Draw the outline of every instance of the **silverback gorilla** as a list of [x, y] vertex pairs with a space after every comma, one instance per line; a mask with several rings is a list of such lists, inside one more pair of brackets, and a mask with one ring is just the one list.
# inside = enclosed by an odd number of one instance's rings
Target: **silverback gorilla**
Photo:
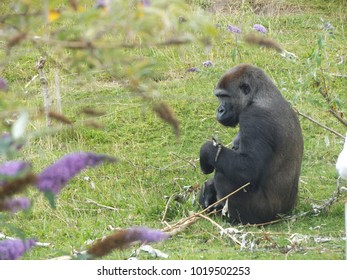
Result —
[[[214, 178], [206, 182], [200, 192], [199, 202], [204, 209], [243, 185], [250, 182], [247, 188], [229, 197], [227, 201], [228, 215], [231, 223], [256, 224], [263, 223], [274, 220], [278, 214], [287, 212], [293, 209], [296, 203], [303, 150], [303, 141], [300, 125], [296, 114], [271, 80], [261, 69], [247, 64], [240, 64], [226, 72], [219, 81], [214, 92], [220, 102], [217, 112], [217, 119], [223, 126], [234, 127], [239, 123], [239, 131], [233, 142], [233, 147], [230, 149], [210, 141], [203, 144], [200, 150], [200, 162], [201, 170], [206, 174], [214, 172]], [[225, 201], [214, 207], [218, 209], [224, 207]]]

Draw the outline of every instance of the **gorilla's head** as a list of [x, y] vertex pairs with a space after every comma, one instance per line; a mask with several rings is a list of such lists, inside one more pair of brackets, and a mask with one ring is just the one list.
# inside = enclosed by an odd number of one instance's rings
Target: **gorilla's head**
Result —
[[262, 75], [262, 71], [259, 69], [246, 64], [241, 64], [229, 70], [222, 76], [217, 85], [214, 92], [219, 101], [219, 106], [217, 112], [217, 119], [222, 125], [233, 127], [239, 123], [239, 114], [252, 104], [255, 94], [258, 90], [258, 85], [253, 83], [255, 76]]

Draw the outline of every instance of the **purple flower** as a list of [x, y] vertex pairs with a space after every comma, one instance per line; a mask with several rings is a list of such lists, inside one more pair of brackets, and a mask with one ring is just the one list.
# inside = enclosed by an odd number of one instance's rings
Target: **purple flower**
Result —
[[24, 210], [30, 207], [31, 204], [29, 199], [26, 197], [19, 197], [21, 198], [16, 198], [4, 200], [0, 200], [0, 211], [2, 210], [9, 211], [13, 213], [14, 213], [20, 210]]
[[186, 72], [198, 72], [198, 68], [197, 67], [194, 67], [187, 69]]
[[95, 7], [98, 8], [105, 8], [109, 7], [110, 3], [110, 0], [97, 0], [95, 4]]
[[159, 230], [150, 229], [145, 227], [134, 227], [126, 230], [126, 239], [128, 239], [130, 243], [131, 242], [135, 241], [148, 242], [158, 242], [166, 239], [169, 238], [169, 234], [166, 233]]
[[266, 29], [263, 25], [259, 24], [255, 24], [253, 27], [255, 30], [264, 34], [268, 31]]
[[67, 183], [70, 179], [76, 175], [84, 169], [88, 167], [94, 167], [106, 161], [110, 162], [114, 162], [117, 160], [115, 158], [104, 155], [100, 155], [92, 153], [81, 152], [77, 152], [66, 155], [60, 159], [55, 163], [49, 166], [41, 172], [38, 176], [37, 182], [36, 184], [39, 190], [46, 192], [50, 192], [54, 194], [58, 194], [61, 190]]
[[142, 0], [142, 3], [144, 7], [149, 7], [151, 4], [150, 0]]
[[5, 183], [7, 182], [10, 177], [15, 178], [19, 175], [25, 171], [29, 171], [28, 170], [30, 166], [29, 164], [23, 161], [7, 161], [0, 165], [0, 187]]
[[29, 239], [25, 240], [16, 239], [12, 240], [13, 239], [6, 239], [8, 240], [1, 241], [0, 244], [0, 260], [14, 260], [19, 258], [20, 257], [33, 246], [35, 246], [37, 242], [33, 239]]
[[242, 33], [241, 32], [241, 29], [235, 26], [229, 25], [228, 26], [228, 30], [233, 33], [238, 34]]
[[151, 229], [144, 227], [135, 227], [127, 229], [118, 231], [104, 238], [99, 240], [94, 244], [87, 250], [87, 254], [97, 257], [101, 257], [106, 255], [115, 249], [120, 249], [124, 248], [128, 246], [132, 243], [138, 241], [143, 243], [148, 242], [158, 242], [169, 238], [169, 234], [158, 230]]
[[0, 91], [7, 91], [8, 89], [8, 85], [6, 80], [0, 77]]
[[213, 65], [214, 64], [210, 61], [205, 61], [204, 63], [203, 61], [203, 66], [206, 67], [212, 67]]

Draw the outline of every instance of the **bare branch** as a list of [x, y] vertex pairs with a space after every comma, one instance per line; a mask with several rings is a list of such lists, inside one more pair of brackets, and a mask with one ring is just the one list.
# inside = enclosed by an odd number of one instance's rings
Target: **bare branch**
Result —
[[298, 115], [300, 115], [311, 121], [321, 127], [342, 138], [343, 139], [345, 139], [345, 137], [341, 134], [326, 126], [320, 123], [311, 117], [301, 112], [297, 109], [295, 109]]
[[49, 117], [49, 113], [51, 110], [51, 102], [48, 85], [48, 81], [44, 73], [43, 69], [46, 61], [46, 57], [41, 57], [38, 61], [36, 65], [36, 70], [37, 68], [40, 78], [40, 80], [42, 91], [44, 102], [44, 109], [46, 117], [46, 125], [47, 127], [51, 127], [52, 125], [51, 119]]
[[[42, 43], [54, 46], [57, 46], [69, 49], [122, 49], [126, 48], [127, 49], [131, 49], [138, 48], [140, 45], [138, 44], [110, 44], [110, 42], [93, 42], [84, 40], [76, 41], [67, 41], [57, 40], [38, 37], [34, 37], [30, 39], [34, 43]], [[148, 43], [141, 44], [141, 48], [142, 47], [153, 47], [157, 46], [158, 47], [162, 46], [179, 45], [188, 44], [192, 42], [192, 38], [182, 37], [178, 37], [176, 38], [170, 38], [162, 42]]]
[[93, 204], [99, 207], [107, 209], [114, 211], [117, 211], [115, 212], [120, 211], [118, 210], [120, 209], [109, 206], [97, 203], [96, 201], [90, 199], [86, 199], [86, 203]]

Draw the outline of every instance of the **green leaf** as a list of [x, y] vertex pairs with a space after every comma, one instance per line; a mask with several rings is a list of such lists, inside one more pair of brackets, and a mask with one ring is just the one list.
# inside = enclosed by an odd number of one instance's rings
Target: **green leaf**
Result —
[[233, 62], [237, 61], [236, 60], [237, 53], [237, 49], [235, 47], [232, 51], [231, 57]]
[[29, 116], [27, 111], [23, 111], [20, 115], [18, 119], [16, 121], [12, 126], [11, 130], [11, 134], [14, 140], [16, 140], [21, 138], [24, 136], [25, 132], [28, 122], [28, 118]]
[[56, 207], [55, 200], [55, 196], [51, 191], [48, 191], [44, 192], [44, 194], [47, 199], [48, 200], [51, 207], [51, 208], [55, 209]]
[[319, 35], [318, 40], [318, 45], [320, 51], [323, 47], [323, 39], [322, 35]]
[[316, 63], [317, 67], [320, 67], [322, 62], [321, 56], [317, 56], [316, 59]]

